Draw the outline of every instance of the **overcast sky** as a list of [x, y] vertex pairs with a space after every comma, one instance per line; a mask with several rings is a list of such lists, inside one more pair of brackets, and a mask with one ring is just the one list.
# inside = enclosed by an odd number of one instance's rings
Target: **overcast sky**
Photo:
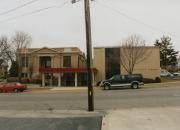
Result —
[[[148, 45], [153, 45], [154, 41], [159, 38], [163, 35], [167, 35], [171, 37], [174, 44], [176, 50], [180, 51], [180, 0], [95, 0], [95, 2], [91, 2], [91, 14], [92, 32], [92, 36], [93, 46], [115, 46], [120, 45], [121, 41], [127, 37], [132, 34], [136, 34], [140, 35], [145, 40]], [[33, 40], [32, 47], [59, 47], [76, 46], [85, 51], [85, 36], [84, 13], [83, 0], [75, 4], [71, 4], [70, 0], [39, 0], [29, 5], [12, 12], [3, 14], [3, 13], [10, 9], [17, 7], [32, 0], [0, 0], [0, 35], [8, 35], [9, 37], [13, 35], [15, 31], [23, 31], [29, 33], [32, 37]], [[52, 8], [36, 13], [22, 17], [22, 15], [44, 8], [55, 5], [59, 8]], [[62, 6], [62, 5], [66, 1], [68, 2]]]

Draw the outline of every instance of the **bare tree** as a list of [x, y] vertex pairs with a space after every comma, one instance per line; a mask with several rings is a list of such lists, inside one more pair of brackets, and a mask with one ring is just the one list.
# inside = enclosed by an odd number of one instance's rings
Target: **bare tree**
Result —
[[126, 71], [130, 74], [132, 74], [134, 70], [136, 64], [138, 64], [146, 59], [150, 53], [150, 51], [147, 51], [146, 47], [145, 46], [145, 41], [140, 37], [136, 35], [132, 35], [129, 37], [124, 41], [123, 40], [122, 46], [120, 52], [120, 60], [121, 64]]
[[12, 43], [14, 46], [15, 51], [16, 49], [16, 60], [18, 64], [18, 69], [19, 73], [18, 71], [18, 77], [20, 83], [21, 81], [21, 74], [22, 70], [21, 61], [21, 53], [23, 50], [24, 49], [29, 48], [31, 44], [31, 42], [32, 40], [30, 35], [24, 32], [18, 31], [20, 32], [16, 32], [14, 36], [12, 38]]
[[14, 36], [12, 38], [12, 43], [13, 43], [16, 50], [24, 48], [26, 48], [30, 47], [32, 39], [30, 35], [24, 32], [18, 31], [20, 32], [16, 32]]
[[9, 41], [7, 37], [8, 36], [1, 36], [0, 39], [0, 66], [4, 68], [5, 73], [4, 73], [5, 75], [3, 76], [7, 77], [7, 73], [8, 63], [10, 63], [10, 60], [12, 64], [14, 57], [14, 55], [13, 50], [10, 44], [9, 45]]
[[8, 62], [10, 60], [12, 62], [14, 58], [14, 53], [12, 48], [10, 44], [9, 43], [8, 38], [5, 36], [1, 36], [0, 39], [0, 60], [1, 58], [4, 62]]

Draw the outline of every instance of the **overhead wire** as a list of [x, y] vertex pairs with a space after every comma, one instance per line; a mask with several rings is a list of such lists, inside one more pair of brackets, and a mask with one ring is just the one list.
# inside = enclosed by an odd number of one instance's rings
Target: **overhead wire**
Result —
[[1, 13], [0, 12], [0, 16], [3, 15], [5, 15], [15, 11], [29, 5], [38, 1], [40, 0], [32, 0], [30, 1], [16, 7], [5, 11]]
[[65, 2], [61, 3], [63, 4], [50, 6], [36, 10], [26, 13], [23, 14], [18, 16], [13, 17], [3, 20], [0, 21], [0, 23], [7, 22], [11, 20], [17, 19], [23, 17], [35, 14], [40, 12], [54, 8], [62, 8], [66, 3], [67, 5], [68, 1]]
[[150, 29], [155, 31], [155, 30], [164, 34], [167, 33], [165, 34], [173, 35], [173, 34], [166, 32], [160, 29], [148, 24], [143, 22], [139, 20], [124, 13], [113, 7], [106, 4], [104, 4], [96, 0], [93, 2], [95, 2], [101, 6], [109, 9], [122, 16], [130, 20], [142, 25], [147, 27], [150, 28]]

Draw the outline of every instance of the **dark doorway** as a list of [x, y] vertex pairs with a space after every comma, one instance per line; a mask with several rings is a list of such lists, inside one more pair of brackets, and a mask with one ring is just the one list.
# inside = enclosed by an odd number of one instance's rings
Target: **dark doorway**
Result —
[[73, 73], [64, 73], [62, 77], [62, 86], [75, 86], [75, 80], [74, 82], [75, 76], [75, 74]]

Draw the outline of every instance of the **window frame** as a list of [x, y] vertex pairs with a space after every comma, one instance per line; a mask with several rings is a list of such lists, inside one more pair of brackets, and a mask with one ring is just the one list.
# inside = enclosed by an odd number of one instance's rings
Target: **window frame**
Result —
[[71, 56], [67, 55], [65, 56], [63, 56], [63, 67], [71, 68], [72, 66], [71, 60]]

